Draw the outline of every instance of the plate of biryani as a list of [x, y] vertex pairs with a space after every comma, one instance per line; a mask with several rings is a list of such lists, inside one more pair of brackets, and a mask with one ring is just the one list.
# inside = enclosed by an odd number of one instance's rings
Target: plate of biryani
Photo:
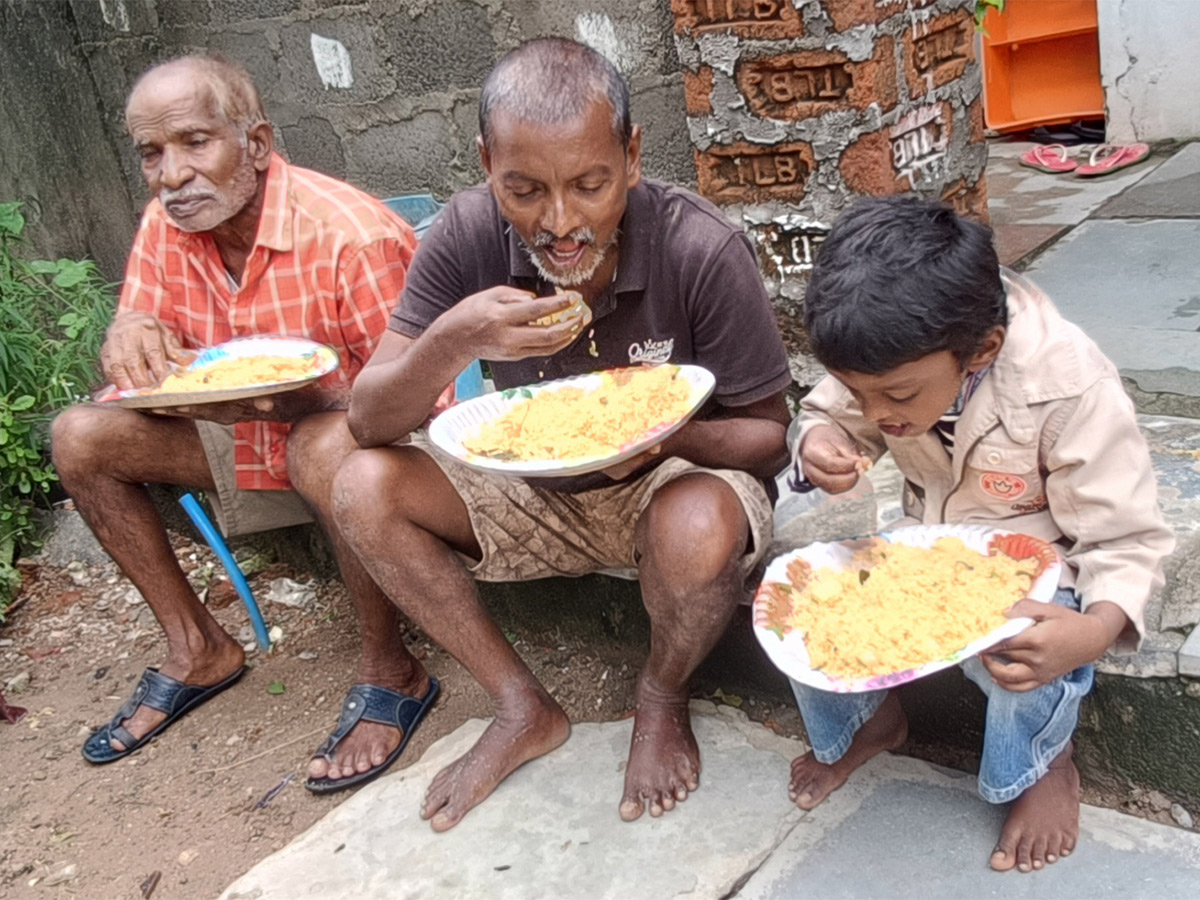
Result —
[[679, 429], [709, 397], [715, 385], [714, 375], [700, 366], [665, 364], [606, 370], [483, 395], [447, 409], [431, 423], [428, 436], [432, 444], [446, 454], [474, 468], [522, 477], [574, 475], [601, 470], [644, 452]]
[[754, 633], [774, 664], [797, 682], [833, 692], [858, 692], [892, 687], [952, 666], [1031, 626], [1031, 618], [1005, 618], [1004, 611], [1023, 598], [1050, 602], [1057, 588], [1061, 565], [1054, 547], [1040, 539], [978, 525], [905, 526], [875, 537], [832, 543], [816, 543], [777, 557], [768, 567], [754, 601]]
[[288, 337], [248, 337], [234, 339], [200, 351], [194, 360], [186, 366], [178, 367], [157, 386], [120, 391], [110, 384], [95, 395], [95, 401], [130, 408], [162, 408], [252, 398], [295, 389], [336, 370], [340, 364], [337, 354], [331, 347], [307, 339]]

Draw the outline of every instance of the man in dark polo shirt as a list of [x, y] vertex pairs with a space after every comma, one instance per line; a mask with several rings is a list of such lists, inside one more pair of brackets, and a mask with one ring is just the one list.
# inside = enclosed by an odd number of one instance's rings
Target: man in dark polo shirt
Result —
[[[388, 334], [356, 383], [348, 420], [361, 447], [338, 472], [334, 513], [341, 532], [391, 599], [470, 670], [492, 697], [497, 716], [472, 749], [434, 778], [421, 811], [437, 831], [451, 828], [516, 767], [559, 746], [570, 733], [566, 714], [541, 686], [479, 604], [473, 580], [523, 580], [635, 566], [652, 626], [651, 650], [637, 687], [637, 706], [620, 814], [626, 820], [671, 809], [699, 785], [700, 758], [688, 717], [688, 678], [719, 637], [742, 594], [745, 577], [770, 542], [772, 501], [764, 484], [785, 465], [787, 359], [749, 242], [709, 203], [684, 190], [641, 179], [639, 130], [629, 122], [627, 85], [608, 61], [582, 44], [542, 38], [515, 49], [497, 64], [482, 90], [480, 151], [489, 184], [456, 194], [420, 246]], [[476, 471], [432, 453], [421, 437], [396, 445], [426, 418], [443, 386], [475, 358], [486, 359], [500, 389], [630, 363], [696, 363], [717, 377], [713, 401], [687, 425], [648, 453], [600, 473], [552, 480], [508, 478]], [[545, 327], [530, 323], [569, 306], [562, 289], [579, 291], [593, 314], [589, 327], [574, 318]]]

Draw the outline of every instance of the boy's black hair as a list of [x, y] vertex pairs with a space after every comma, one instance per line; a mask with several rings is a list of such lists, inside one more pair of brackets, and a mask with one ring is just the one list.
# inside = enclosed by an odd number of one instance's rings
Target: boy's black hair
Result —
[[949, 349], [964, 366], [996, 325], [1006, 325], [1009, 315], [990, 228], [958, 216], [946, 206], [917, 198], [894, 196], [862, 199], [840, 217], [819, 250], [805, 299], [804, 320], [816, 358], [829, 369], [879, 375], [929, 354]]

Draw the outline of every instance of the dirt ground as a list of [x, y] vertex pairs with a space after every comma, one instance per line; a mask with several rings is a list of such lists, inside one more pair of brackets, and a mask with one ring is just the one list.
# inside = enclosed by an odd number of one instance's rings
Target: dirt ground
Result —
[[[313, 580], [317, 595], [304, 609], [267, 601], [272, 581], [284, 576], [303, 583], [310, 575], [272, 563], [249, 579], [269, 625], [281, 627], [284, 636], [272, 653], [249, 653], [250, 670], [238, 684], [183, 719], [133, 756], [108, 766], [92, 767], [79, 754], [89, 731], [107, 721], [133, 689], [143, 667], [160, 663], [162, 636], [146, 603], [112, 565], [84, 567], [74, 562], [68, 569], [25, 566], [26, 589], [8, 626], [0, 628], [0, 689], [14, 679], [29, 682], [20, 692], [6, 691], [7, 700], [30, 711], [18, 725], [0, 724], [0, 897], [66, 898], [188, 900], [214, 898], [240, 874], [308, 828], [350, 794], [316, 797], [303, 788], [304, 770], [311, 753], [335, 723], [345, 689], [353, 682], [357, 660], [356, 617], [339, 582]], [[510, 632], [514, 645], [575, 722], [613, 720], [629, 714], [641, 654], [624, 647]], [[470, 718], [490, 715], [487, 697], [459, 664], [413, 629], [405, 639], [442, 685], [442, 695], [392, 772], [419, 758], [428, 746]], [[208, 548], [179, 537], [176, 553], [223, 626], [246, 643], [254, 639], [244, 610]], [[797, 735], [802, 727], [793, 708], [775, 709], [747, 698], [742, 708], [778, 732]]]

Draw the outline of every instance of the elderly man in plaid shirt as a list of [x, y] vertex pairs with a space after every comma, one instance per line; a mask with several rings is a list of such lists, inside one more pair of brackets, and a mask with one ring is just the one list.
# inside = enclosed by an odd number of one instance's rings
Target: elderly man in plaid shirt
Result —
[[[411, 229], [376, 200], [342, 182], [290, 165], [273, 151], [273, 131], [249, 75], [235, 64], [195, 55], [155, 66], [138, 79], [128, 100], [125, 117], [153, 198], [146, 209], [130, 256], [120, 302], [101, 354], [103, 372], [120, 390], [153, 385], [190, 351], [244, 335], [295, 335], [330, 345], [340, 354], [340, 370], [308, 387], [266, 398], [214, 403], [147, 413], [108, 406], [82, 405], [65, 411], [53, 425], [54, 459], [63, 483], [98, 539], [146, 599], [168, 638], [165, 662], [144, 672], [136, 690], [112, 720], [88, 738], [82, 752], [91, 763], [109, 763], [134, 751], [177, 718], [235, 682], [245, 670], [243, 648], [209, 615], [182, 572], [145, 485], [152, 482], [205, 489], [227, 534], [245, 533], [313, 520], [328, 522], [331, 480], [340, 462], [355, 446], [344, 421], [350, 386], [378, 342], [402, 289], [416, 243]], [[364, 713], [376, 731], [349, 748], [372, 774], [392, 761], [437, 688], [422, 698], [400, 698], [380, 686], [396, 682], [386, 668], [400, 657], [397, 615], [352, 554], [330, 532], [347, 587], [365, 611], [363, 626], [373, 652], [364, 653], [362, 685], [355, 685], [335, 737], [346, 737]], [[331, 736], [322, 763], [356, 769]], [[309, 787], [346, 786], [354, 780], [316, 779]]]

